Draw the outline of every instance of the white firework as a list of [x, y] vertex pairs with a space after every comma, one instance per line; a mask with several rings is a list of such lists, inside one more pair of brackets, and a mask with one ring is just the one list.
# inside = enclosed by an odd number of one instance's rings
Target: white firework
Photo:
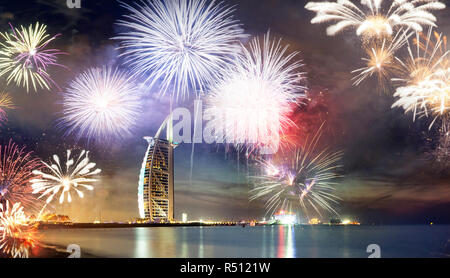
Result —
[[361, 5], [359, 6], [348, 0], [338, 0], [335, 2], [308, 2], [305, 8], [317, 13], [310, 23], [321, 23], [334, 22], [334, 24], [327, 28], [327, 35], [332, 36], [348, 28], [356, 28], [356, 34], [372, 37], [379, 37], [383, 35], [393, 35], [395, 27], [406, 27], [421, 33], [423, 26], [431, 26], [436, 27], [436, 17], [429, 11], [444, 9], [446, 5], [437, 0], [389, 0], [390, 4], [384, 7], [383, 0], [361, 0]]
[[[447, 48], [446, 43], [446, 37], [435, 32], [430, 28], [426, 37], [421, 41], [422, 34], [417, 33], [413, 44], [408, 43], [408, 54], [407, 58], [403, 60], [396, 58], [400, 67], [400, 76], [391, 80], [401, 83], [394, 94], [397, 99], [391, 107], [402, 107], [406, 112], [413, 112], [413, 119], [424, 116], [435, 115], [430, 127], [431, 127], [439, 116], [445, 116], [450, 109], [450, 52]], [[435, 42], [432, 38], [433, 33], [435, 37]]]
[[449, 112], [450, 108], [450, 68], [446, 69], [442, 69], [435, 72], [431, 75], [417, 83], [407, 86], [397, 88], [394, 97], [399, 98], [391, 107], [401, 107], [407, 112], [413, 112], [415, 120], [416, 115], [423, 116], [434, 115], [434, 119], [430, 125], [430, 129], [438, 117], [444, 115]]
[[135, 7], [126, 4], [122, 4], [130, 13], [117, 24], [131, 30], [113, 38], [121, 41], [121, 48], [125, 49], [123, 55], [134, 72], [145, 77], [147, 83], [151, 87], [159, 82], [159, 88], [162, 95], [169, 91], [174, 95], [185, 97], [190, 89], [202, 92], [208, 85], [213, 84], [220, 74], [233, 60], [240, 49], [238, 44], [239, 40], [246, 37], [238, 21], [232, 17], [233, 9], [215, 1], [199, 0], [156, 0], [152, 1], [148, 0]]
[[256, 37], [251, 41], [249, 48], [243, 47], [243, 53], [234, 67], [226, 72], [224, 77], [213, 87], [207, 98], [205, 112], [205, 117], [211, 119], [210, 123], [214, 128], [219, 136], [238, 147], [244, 145], [258, 147], [263, 145], [267, 147], [278, 147], [280, 136], [285, 128], [293, 124], [289, 118], [289, 114], [297, 100], [304, 96], [303, 92], [305, 88], [300, 84], [304, 73], [299, 71], [302, 65], [300, 61], [294, 61], [297, 51], [286, 56], [287, 46], [282, 47], [279, 39], [271, 41], [267, 33], [262, 44]]
[[295, 151], [285, 155], [278, 161], [273, 162], [269, 161], [262, 161], [262, 165], [265, 171], [262, 175], [250, 177], [254, 187], [251, 191], [250, 201], [261, 199], [265, 200], [267, 214], [272, 214], [278, 210], [293, 211], [300, 208], [309, 219], [309, 211], [312, 210], [321, 215], [321, 209], [338, 215], [333, 206], [339, 203], [340, 198], [335, 194], [336, 180], [342, 176], [336, 172], [343, 166], [339, 163], [342, 158], [343, 152], [330, 152], [327, 147], [323, 149], [318, 147], [318, 142], [321, 135], [321, 129], [311, 139], [307, 138], [300, 148]]
[[84, 138], [102, 140], [103, 142], [114, 138], [122, 138], [131, 135], [131, 130], [135, 125], [141, 110], [141, 103], [140, 98], [141, 94], [139, 86], [126, 73], [110, 67], [104, 67], [102, 68], [92, 68], [81, 74], [73, 81], [69, 85], [65, 94], [63, 94], [63, 116], [60, 123], [63, 127], [67, 129], [67, 134], [76, 133], [78, 138]]
[[82, 190], [92, 191], [94, 188], [91, 184], [99, 181], [96, 177], [101, 171], [101, 169], [93, 169], [96, 167], [96, 163], [90, 162], [88, 156], [89, 152], [85, 150], [81, 151], [76, 161], [71, 156], [71, 150], [67, 150], [67, 159], [64, 166], [61, 164], [61, 160], [57, 155], [53, 155], [53, 161], [51, 165], [44, 162], [42, 162], [46, 167], [44, 171], [35, 170], [33, 172], [37, 177], [31, 181], [32, 184], [33, 194], [40, 194], [39, 199], [45, 197], [46, 197], [46, 204], [50, 203], [56, 195], [60, 194], [59, 199], [59, 203], [63, 203], [67, 197], [69, 204], [72, 200], [71, 193], [72, 190], [76, 192], [81, 199], [85, 196]]

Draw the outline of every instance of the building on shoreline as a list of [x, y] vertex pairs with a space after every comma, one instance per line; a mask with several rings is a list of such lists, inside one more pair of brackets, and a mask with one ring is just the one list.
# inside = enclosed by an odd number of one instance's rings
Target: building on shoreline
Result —
[[[174, 150], [177, 145], [173, 143], [172, 136], [172, 120], [170, 115], [164, 122], [157, 133], [154, 137], [143, 137], [148, 143], [148, 147], [143, 162], [139, 178], [138, 197], [138, 201], [140, 217], [151, 222], [170, 222], [174, 221]], [[158, 137], [164, 127], [166, 127], [167, 135], [166, 140]]]

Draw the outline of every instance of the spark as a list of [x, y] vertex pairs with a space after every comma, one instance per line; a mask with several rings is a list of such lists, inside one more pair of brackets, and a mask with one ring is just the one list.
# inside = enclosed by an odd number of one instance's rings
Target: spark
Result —
[[398, 27], [409, 28], [420, 33], [424, 26], [431, 26], [436, 27], [436, 17], [429, 11], [444, 9], [446, 5], [436, 0], [392, 0], [388, 10], [384, 8], [382, 0], [362, 0], [360, 5], [355, 4], [348, 0], [338, 0], [335, 2], [309, 2], [304, 8], [317, 13], [311, 22], [312, 24], [334, 22], [336, 22], [327, 28], [327, 35], [333, 36], [347, 28], [355, 28], [357, 36], [374, 37], [391, 36]]
[[41, 166], [39, 159], [33, 157], [31, 152], [26, 152], [25, 147], [20, 147], [18, 146], [10, 140], [8, 145], [0, 146], [0, 203], [4, 203], [8, 201], [12, 203], [16, 203], [20, 202], [27, 206], [32, 206], [35, 200], [31, 192], [30, 183], [33, 177], [32, 171], [40, 168]]
[[222, 71], [230, 65], [240, 49], [237, 42], [246, 37], [239, 23], [233, 16], [234, 9], [215, 1], [197, 0], [156, 0], [143, 2], [135, 7], [126, 4], [122, 4], [130, 13], [125, 20], [118, 21], [118, 25], [131, 30], [114, 38], [121, 41], [121, 48], [126, 51], [122, 54], [135, 73], [146, 77], [146, 81], [151, 87], [160, 82], [159, 90], [163, 96], [168, 90], [178, 97], [185, 97], [191, 89], [203, 92], [207, 86], [214, 84], [216, 79], [220, 76]]
[[110, 67], [104, 67], [102, 68], [92, 68], [79, 75], [69, 85], [63, 97], [63, 116], [59, 123], [62, 127], [67, 129], [66, 134], [76, 133], [78, 138], [96, 139], [103, 142], [116, 138], [122, 138], [131, 135], [131, 130], [135, 125], [141, 111], [140, 88], [127, 73], [118, 70], [114, 70]]
[[300, 208], [307, 216], [311, 208], [321, 216], [321, 210], [325, 210], [333, 213], [338, 214], [332, 206], [338, 204], [340, 198], [334, 194], [336, 182], [334, 181], [341, 176], [335, 172], [342, 166], [338, 164], [342, 156], [342, 152], [330, 152], [327, 148], [321, 149], [317, 147], [321, 133], [320, 129], [311, 140], [307, 139], [304, 144], [292, 153], [288, 154], [279, 161], [262, 161], [262, 164], [265, 169], [266, 173], [260, 176], [255, 176], [251, 177], [254, 187], [251, 191], [252, 195], [250, 201], [261, 199], [265, 200], [267, 214], [272, 214], [278, 210], [293, 211]]
[[243, 47], [243, 53], [234, 67], [225, 73], [224, 77], [212, 88], [206, 100], [205, 117], [211, 119], [210, 123], [214, 128], [216, 135], [238, 148], [247, 145], [254, 149], [264, 146], [275, 149], [280, 141], [280, 136], [286, 128], [294, 124], [289, 118], [293, 106], [299, 98], [305, 97], [302, 92], [306, 88], [300, 85], [304, 74], [298, 72], [302, 65], [299, 61], [294, 61], [297, 51], [286, 56], [287, 46], [281, 47], [281, 40], [271, 40], [268, 33], [263, 39], [262, 45], [256, 37], [251, 42], [248, 48]]
[[0, 108], [3, 109], [15, 109], [15, 106], [12, 100], [12, 98], [8, 93], [2, 92], [4, 93], [0, 93]]
[[59, 194], [59, 202], [60, 204], [64, 202], [66, 198], [69, 203], [72, 201], [71, 191], [75, 191], [80, 198], [84, 198], [83, 189], [91, 191], [95, 188], [90, 184], [99, 181], [99, 179], [93, 177], [100, 173], [102, 169], [94, 169], [97, 163], [90, 162], [88, 156], [88, 151], [82, 150], [76, 160], [71, 157], [72, 151], [67, 149], [67, 154], [66, 161], [64, 166], [61, 165], [61, 161], [57, 154], [53, 155], [53, 161], [51, 165], [44, 162], [42, 162], [45, 166], [45, 171], [36, 170], [32, 173], [38, 177], [31, 180], [33, 192], [33, 194], [41, 194], [38, 198], [40, 199], [46, 196], [46, 203], [49, 204], [55, 196]]
[[386, 82], [391, 80], [393, 74], [397, 67], [397, 63], [395, 59], [395, 52], [404, 46], [408, 39], [412, 34], [407, 34], [407, 32], [400, 30], [389, 43], [386, 39], [382, 39], [382, 43], [373, 42], [373, 46], [367, 48], [366, 51], [369, 58], [361, 58], [367, 65], [351, 72], [357, 75], [353, 78], [355, 87], [359, 85], [365, 80], [375, 74], [378, 76], [378, 83], [383, 87]]
[[0, 125], [5, 122], [7, 121], [7, 115], [5, 109], [15, 109], [15, 106], [10, 95], [7, 93], [3, 92], [1, 93], [0, 94]]
[[441, 128], [439, 130], [439, 134], [438, 141], [436, 146], [433, 150], [428, 153], [432, 159], [432, 161], [434, 168], [446, 171], [448, 171], [450, 164], [450, 123], [447, 119], [443, 119]]
[[0, 76], [6, 76], [7, 83], [13, 82], [18, 86], [25, 87], [28, 92], [31, 84], [35, 92], [38, 87], [49, 90], [55, 83], [48, 72], [50, 66], [63, 66], [57, 63], [57, 55], [66, 54], [56, 49], [47, 49], [47, 46], [56, 39], [57, 35], [51, 37], [47, 32], [47, 25], [36, 23], [34, 26], [15, 28], [11, 26], [12, 32], [8, 32], [0, 33], [0, 38], [4, 41], [0, 43]]
[[[408, 57], [404, 60], [396, 58], [401, 67], [401, 72], [400, 77], [391, 79], [402, 84], [396, 90], [394, 97], [398, 98], [391, 107], [402, 107], [406, 112], [413, 112], [413, 121], [418, 116], [420, 117], [434, 115], [434, 118], [430, 125], [430, 129], [438, 117], [444, 116], [448, 113], [450, 106], [450, 52], [446, 47], [446, 37], [436, 33], [430, 28], [423, 42], [420, 40], [421, 34], [417, 33], [413, 44], [408, 43]], [[435, 34], [435, 43], [432, 38], [432, 34]]]
[[26, 216], [20, 203], [16, 203], [12, 206], [8, 201], [4, 204], [0, 204], [0, 252], [14, 258], [28, 258], [30, 254], [30, 250], [38, 244], [37, 232], [37, 228], [35, 224], [31, 223], [30, 219]]

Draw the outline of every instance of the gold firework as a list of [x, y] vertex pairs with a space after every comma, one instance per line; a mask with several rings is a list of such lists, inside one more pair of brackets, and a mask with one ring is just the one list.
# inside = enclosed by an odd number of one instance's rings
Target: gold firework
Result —
[[4, 204], [0, 204], [0, 251], [9, 256], [15, 258], [19, 257], [21, 258], [25, 258], [29, 257], [31, 249], [35, 247], [38, 243], [37, 234], [37, 225], [31, 222], [29, 217], [24, 214], [23, 208], [19, 202], [11, 206], [8, 201]]
[[11, 96], [7, 93], [3, 92], [4, 93], [0, 93], [0, 109], [14, 109], [16, 108], [14, 104]]
[[394, 95], [397, 99], [392, 107], [402, 107], [407, 112], [413, 112], [413, 119], [423, 116], [434, 115], [430, 128], [439, 116], [444, 116], [448, 113], [450, 106], [450, 51], [446, 49], [447, 38], [441, 34], [434, 32], [430, 28], [426, 36], [423, 34], [417, 33], [412, 45], [408, 43], [408, 57], [404, 60], [396, 58], [399, 63], [400, 67], [399, 77], [391, 79], [402, 84], [396, 91]]
[[367, 57], [361, 59], [365, 62], [365, 66], [351, 72], [357, 75], [353, 78], [355, 87], [359, 85], [365, 80], [374, 75], [378, 76], [378, 81], [381, 88], [385, 88], [385, 84], [389, 81], [398, 68], [398, 64], [395, 60], [395, 52], [399, 49], [406, 43], [411, 34], [407, 34], [407, 32], [400, 30], [392, 40], [384, 39], [380, 41], [374, 39], [366, 49]]

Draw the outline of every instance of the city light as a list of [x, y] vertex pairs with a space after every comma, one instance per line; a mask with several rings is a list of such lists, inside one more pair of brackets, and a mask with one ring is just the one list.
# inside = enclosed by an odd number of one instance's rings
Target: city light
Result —
[[286, 225], [293, 225], [297, 224], [297, 220], [296, 215], [286, 211], [282, 210], [275, 214], [274, 215], [273, 217], [277, 224]]

